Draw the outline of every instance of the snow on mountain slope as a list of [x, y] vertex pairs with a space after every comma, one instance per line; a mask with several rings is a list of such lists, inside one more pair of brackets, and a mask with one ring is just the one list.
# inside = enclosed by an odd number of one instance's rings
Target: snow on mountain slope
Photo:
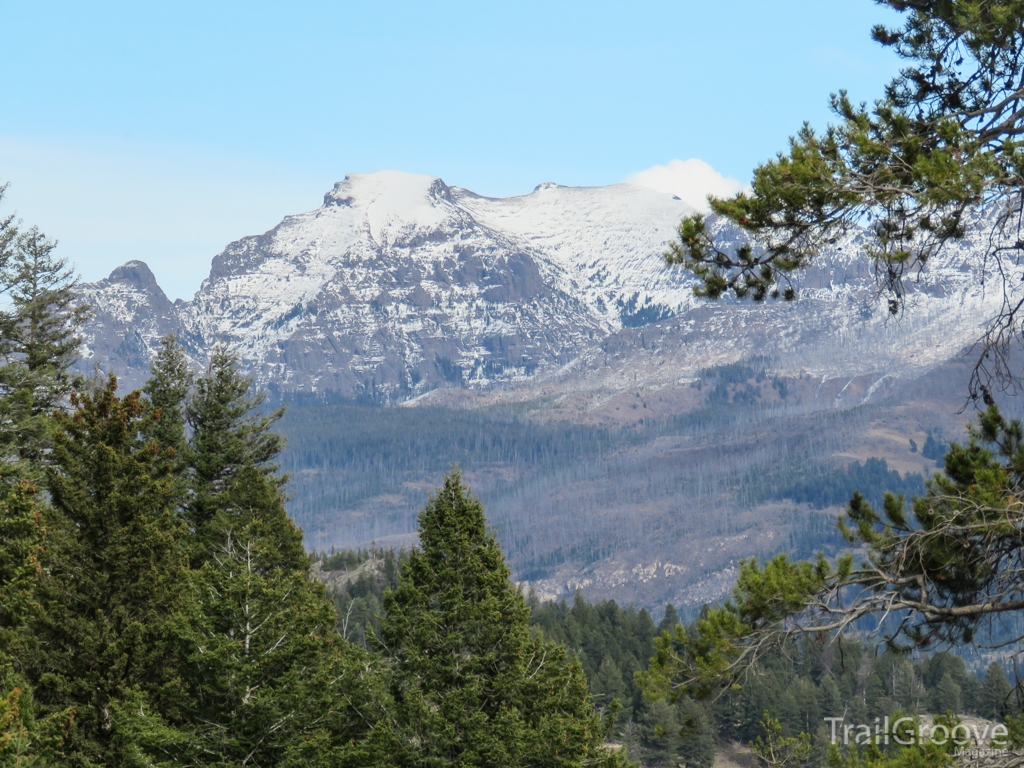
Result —
[[97, 362], [101, 364], [118, 361], [117, 371], [131, 387], [142, 383], [140, 374], [148, 369], [151, 357], [163, 336], [174, 332], [188, 347], [190, 339], [175, 306], [167, 299], [147, 265], [139, 261], [130, 261], [114, 270], [108, 278], [81, 286], [79, 298], [91, 307], [92, 315], [85, 329], [86, 343], [83, 353], [82, 367], [90, 369]]
[[667, 268], [659, 257], [683, 216], [694, 211], [678, 198], [643, 187], [626, 184], [598, 187], [566, 187], [548, 183], [540, 185], [529, 195], [499, 199], [481, 197], [467, 190], [453, 189], [454, 199], [480, 222], [497, 230], [513, 233], [557, 262], [581, 289], [586, 304], [603, 319], [608, 330], [616, 330], [625, 324], [638, 323], [680, 312], [692, 305], [691, 280], [683, 271]]

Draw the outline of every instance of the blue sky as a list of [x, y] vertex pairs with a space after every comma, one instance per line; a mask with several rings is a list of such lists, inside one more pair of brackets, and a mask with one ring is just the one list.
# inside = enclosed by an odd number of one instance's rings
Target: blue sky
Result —
[[440, 176], [447, 182], [493, 196], [523, 194], [545, 180], [576, 186], [615, 183], [658, 165], [678, 170], [696, 166], [670, 162], [696, 158], [745, 185], [754, 166], [775, 154], [804, 120], [825, 125], [828, 93], [845, 87], [858, 100], [874, 100], [899, 63], [868, 38], [873, 23], [896, 20], [870, 0], [738, 0], [654, 2], [461, 2], [227, 1], [139, 2], [12, 0], [4, 4], [4, 44], [0, 48], [0, 70], [6, 74], [0, 108], [0, 179], [12, 183], [3, 206], [50, 233], [86, 280], [97, 279], [131, 257], [147, 261], [171, 298], [191, 296], [208, 271], [210, 259], [234, 238], [268, 229], [285, 215], [315, 208], [328, 188], [347, 173], [388, 168]]

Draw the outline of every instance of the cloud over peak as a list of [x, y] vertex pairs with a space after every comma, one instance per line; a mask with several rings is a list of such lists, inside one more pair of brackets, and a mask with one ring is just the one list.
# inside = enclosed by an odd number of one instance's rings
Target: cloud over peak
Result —
[[709, 194], [719, 197], [730, 197], [743, 189], [743, 185], [737, 180], [723, 176], [707, 163], [698, 159], [692, 158], [685, 160], [672, 159], [667, 165], [658, 165], [630, 175], [624, 181], [628, 183], [647, 187], [660, 192], [673, 194], [697, 210], [703, 212], [709, 212], [707, 200]]

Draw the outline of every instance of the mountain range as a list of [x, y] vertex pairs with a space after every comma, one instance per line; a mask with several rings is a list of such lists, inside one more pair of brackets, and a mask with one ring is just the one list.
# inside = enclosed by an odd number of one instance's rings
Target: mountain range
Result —
[[[409, 542], [416, 510], [446, 467], [402, 453], [383, 470], [367, 458], [387, 436], [424, 430], [423, 413], [454, 424], [468, 413], [483, 414], [465, 429], [509, 429], [531, 445], [562, 446], [531, 464], [497, 451], [489, 460], [454, 450], [458, 435], [433, 451], [437, 460], [459, 460], [483, 498], [519, 577], [550, 597], [584, 585], [595, 593], [648, 604], [694, 604], [722, 593], [738, 557], [793, 546], [793, 529], [819, 513], [779, 494], [799, 480], [793, 469], [827, 472], [859, 459], [884, 458], [897, 470], [928, 475], [936, 465], [907, 447], [931, 434], [957, 435], [964, 417], [955, 414], [964, 374], [958, 357], [1004, 300], [1001, 285], [990, 288], [979, 253], [987, 233], [982, 221], [909, 283], [905, 312], [890, 315], [856, 228], [842, 236], [797, 278], [798, 301], [763, 305], [695, 300], [691, 275], [665, 266], [660, 255], [689, 207], [674, 196], [627, 184], [588, 188], [541, 184], [531, 194], [501, 199], [484, 197], [429, 176], [379, 172], [349, 175], [325, 195], [323, 206], [231, 243], [213, 259], [210, 273], [192, 300], [170, 302], [143, 261], [132, 261], [80, 291], [94, 313], [84, 332], [82, 366], [114, 369], [128, 387], [142, 383], [161, 336], [175, 332], [198, 369], [217, 343], [235, 348], [259, 385], [293, 404], [286, 463], [293, 476], [293, 513], [315, 547]], [[328, 428], [365, 437], [329, 450]], [[846, 431], [825, 441], [821, 419]], [[767, 472], [775, 490], [750, 492]], [[650, 483], [676, 473], [688, 482]], [[725, 223], [712, 219], [709, 225], [728, 238]]]
[[286, 218], [266, 234], [239, 238], [213, 259], [210, 273], [192, 300], [170, 303], [144, 263], [135, 260], [116, 269], [107, 279], [81, 286], [95, 313], [85, 333], [84, 359], [113, 367], [134, 382], [144, 375], [160, 336], [174, 331], [199, 366], [217, 342], [237, 349], [263, 386], [383, 403], [406, 400], [441, 387], [486, 388], [541, 379], [637, 334], [628, 332], [662, 320], [666, 334], [689, 344], [715, 340], [715, 350], [703, 349], [686, 368], [740, 358], [750, 350], [742, 335], [767, 354], [797, 352], [802, 367], [837, 370], [811, 348], [843, 343], [849, 358], [842, 367], [924, 369], [948, 358], [977, 334], [978, 322], [1002, 296], [983, 294], [970, 240], [945, 253], [913, 288], [905, 320], [893, 322], [877, 300], [875, 282], [853, 232], [830, 250], [797, 284], [804, 300], [793, 309], [741, 309], [749, 334], [734, 333], [726, 350], [719, 329], [736, 323], [736, 311], [727, 303], [709, 306], [694, 301], [690, 275], [663, 265], [660, 255], [689, 206], [673, 196], [626, 184], [589, 188], [541, 184], [529, 195], [499, 199], [483, 197], [430, 177], [391, 172], [350, 175], [326, 194], [321, 208]]

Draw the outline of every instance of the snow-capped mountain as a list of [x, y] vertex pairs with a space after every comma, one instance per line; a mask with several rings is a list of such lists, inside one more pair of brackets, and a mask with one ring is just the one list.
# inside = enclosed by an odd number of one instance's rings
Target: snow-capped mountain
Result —
[[179, 315], [180, 304], [172, 304], [157, 283], [155, 277], [147, 265], [140, 261], [130, 261], [114, 270], [107, 279], [81, 285], [79, 293], [81, 299], [91, 307], [92, 313], [86, 328], [82, 366], [112, 366], [121, 374], [131, 379], [137, 378], [147, 369], [160, 338], [172, 332], [185, 342], [188, 337]]
[[[94, 307], [94, 319], [85, 330], [85, 363], [112, 366], [134, 385], [143, 379], [160, 336], [174, 331], [199, 366], [217, 342], [237, 349], [264, 387], [333, 393], [342, 397], [393, 402], [449, 386], [479, 388], [543, 379], [599, 352], [612, 340], [619, 347], [641, 337], [629, 330], [660, 320], [661, 336], [676, 337], [683, 357], [659, 375], [680, 378], [680, 367], [698, 367], [718, 349], [716, 360], [799, 349], [801, 365], [836, 365], [838, 344], [851, 361], [861, 346], [871, 366], [881, 359], [921, 369], [942, 362], [977, 336], [979, 322], [992, 315], [1002, 294], [984, 291], [970, 238], [933, 261], [927, 274], [911, 287], [912, 320], [899, 327], [888, 321], [854, 232], [800, 277], [803, 301], [787, 312], [736, 311], [735, 305], [698, 306], [692, 295], [692, 278], [682, 270], [665, 268], [660, 255], [689, 206], [673, 196], [626, 184], [583, 189], [542, 183], [529, 195], [499, 199], [483, 197], [431, 177], [388, 171], [348, 176], [326, 194], [321, 208], [286, 218], [268, 233], [236, 240], [214, 258], [210, 274], [191, 301], [170, 303], [143, 262], [128, 262], [104, 280], [82, 286], [83, 298]], [[749, 345], [737, 340], [736, 317], [749, 324]], [[716, 340], [715, 327], [729, 325], [730, 337]]]
[[547, 184], [522, 197], [494, 201], [444, 184], [440, 179], [393, 172], [350, 175], [327, 193], [320, 209], [287, 218], [269, 232], [236, 240], [213, 260], [211, 272], [192, 301], [170, 305], [143, 263], [132, 261], [101, 282], [83, 285], [83, 298], [94, 307], [96, 319], [86, 328], [86, 359], [102, 360], [137, 380], [161, 335], [174, 330], [200, 365], [211, 346], [223, 341], [237, 349], [264, 384], [389, 401], [450, 384], [477, 386], [521, 379], [566, 363], [629, 321], [681, 310], [690, 300], [685, 276], [663, 267], [658, 255], [687, 207], [679, 200], [641, 187], [565, 188]]

